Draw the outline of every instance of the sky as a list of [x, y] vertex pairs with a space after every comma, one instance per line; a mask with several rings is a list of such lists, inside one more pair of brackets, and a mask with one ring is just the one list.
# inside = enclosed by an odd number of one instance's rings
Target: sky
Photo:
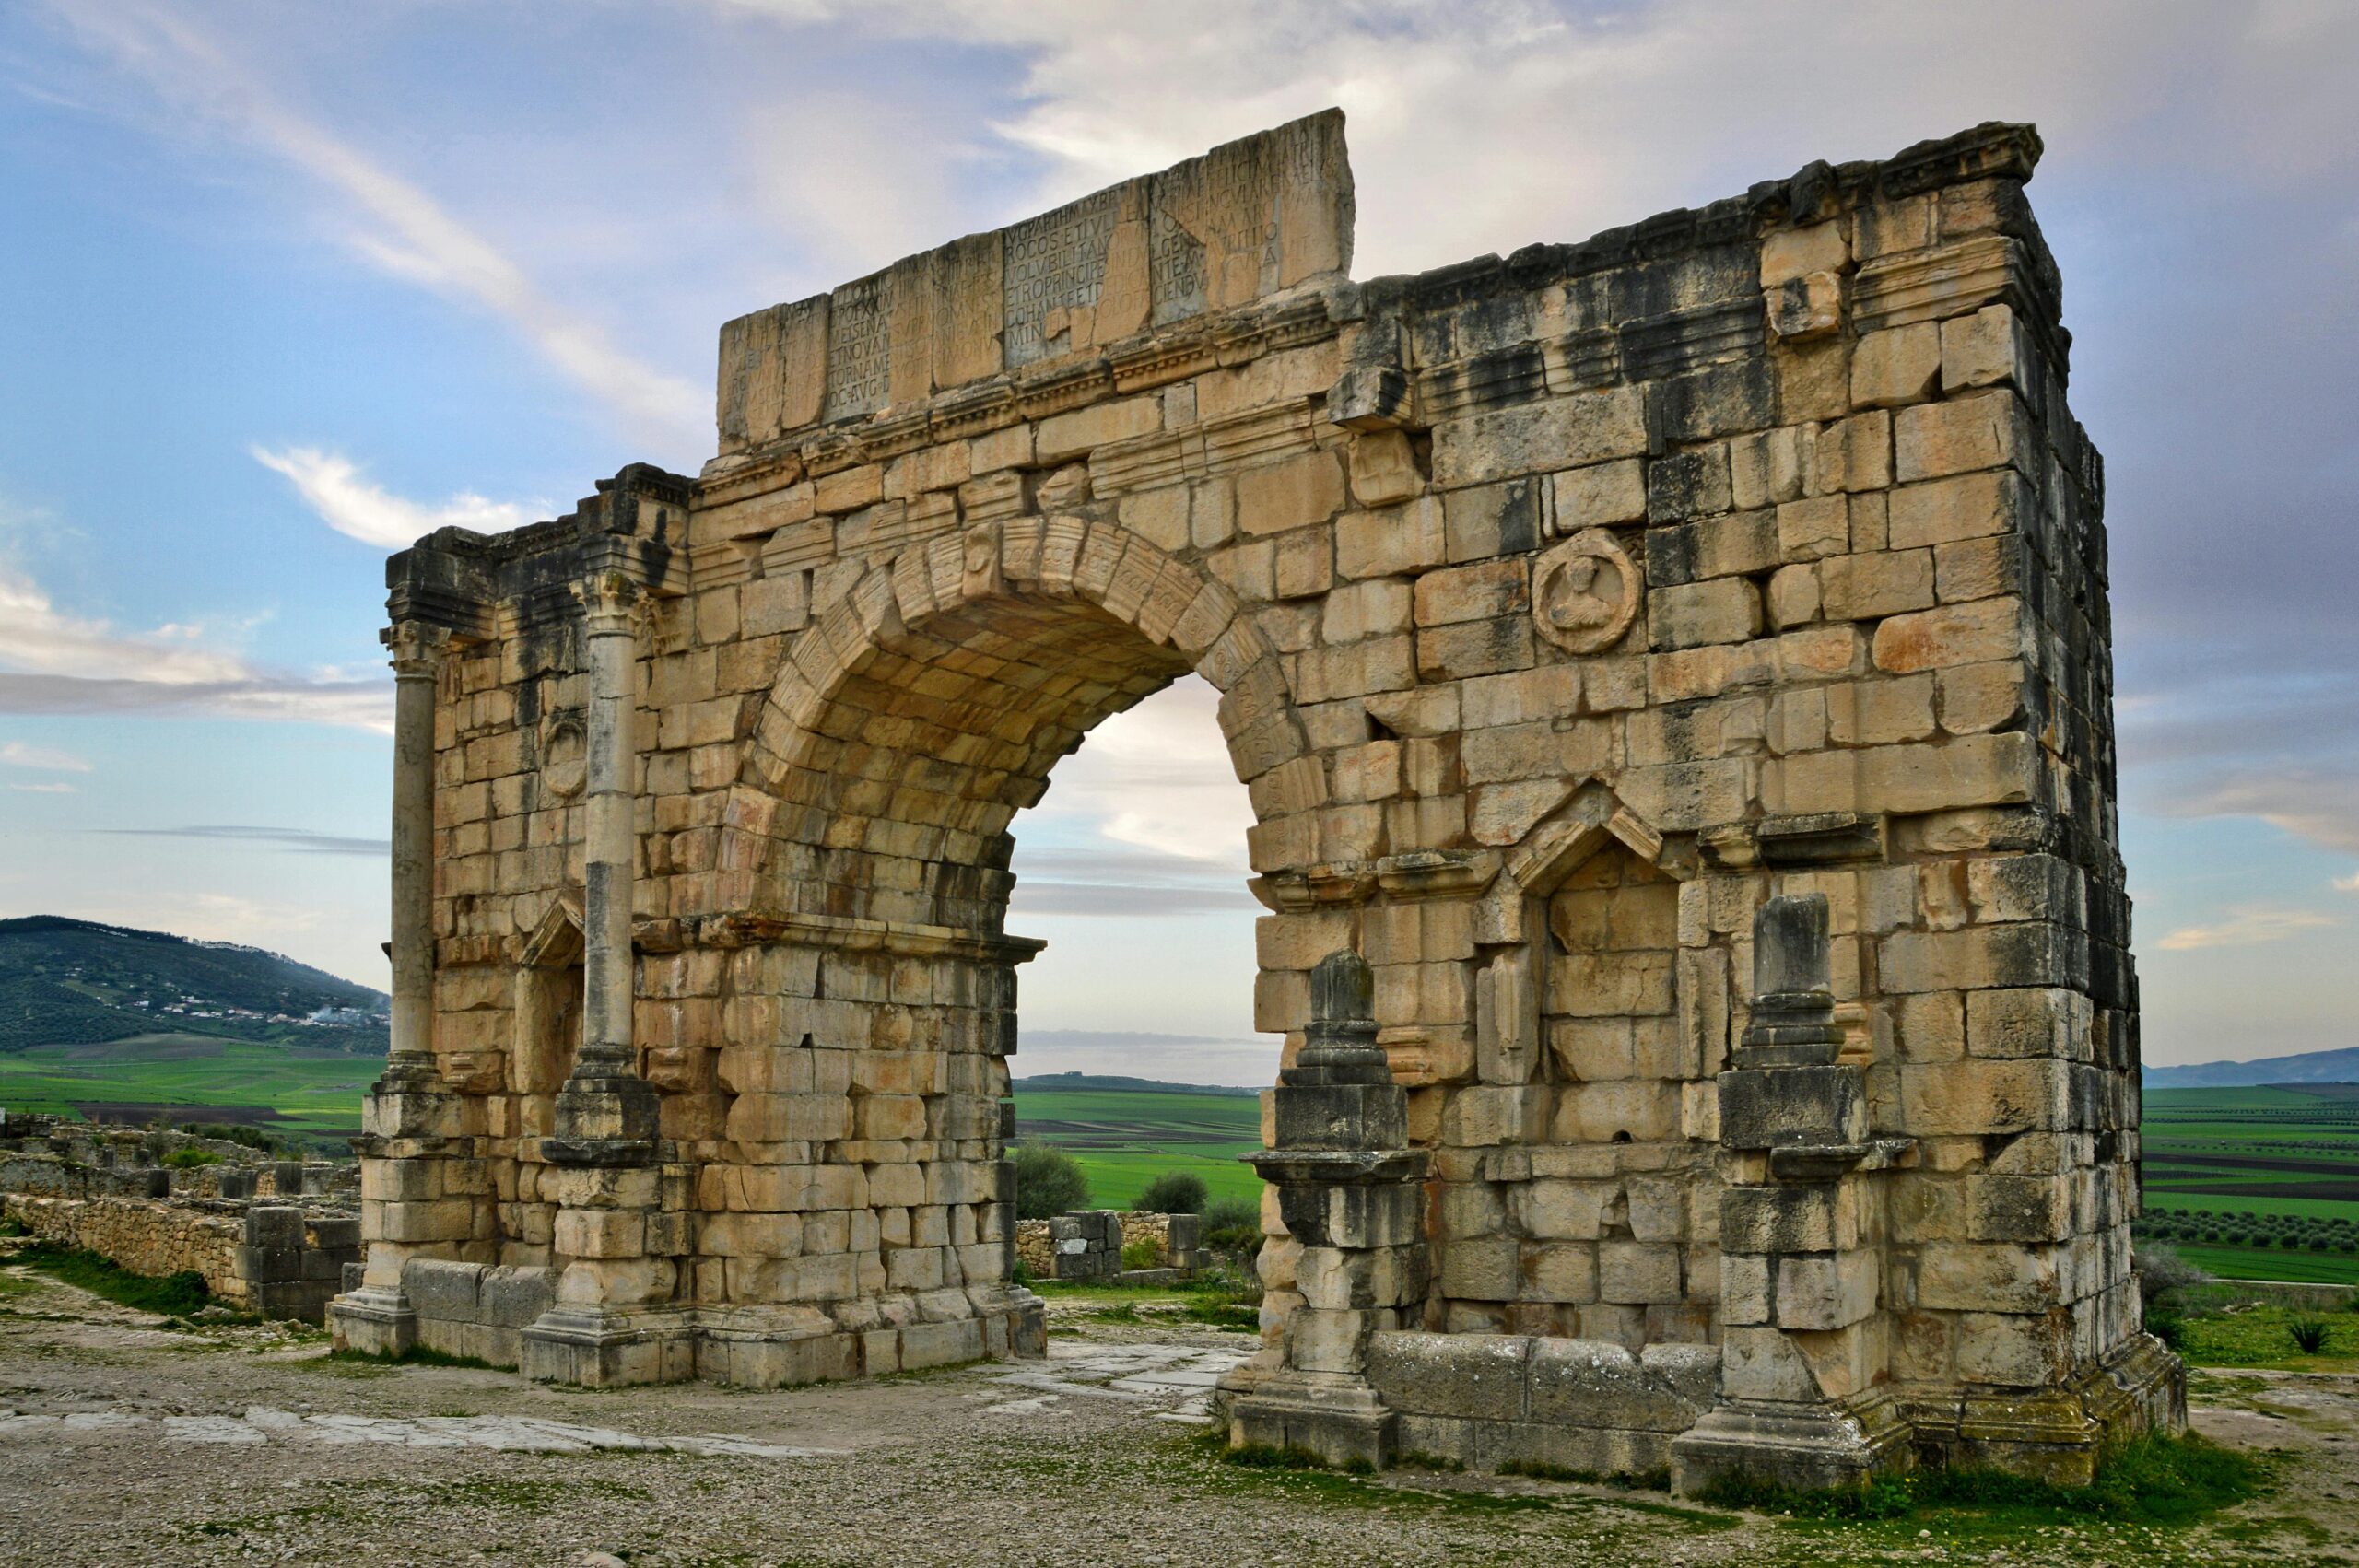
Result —
[[[23, 0], [0, 9], [0, 914], [60, 913], [266, 946], [382, 988], [391, 690], [379, 646], [385, 553], [444, 523], [491, 531], [557, 514], [628, 461], [693, 473], [713, 451], [710, 381], [718, 323], [1333, 103], [1347, 111], [1363, 279], [1586, 234], [1740, 192], [1817, 158], [1876, 158], [1989, 119], [2036, 121], [2048, 150], [2030, 194], [2064, 273], [2074, 408], [2107, 458], [2124, 811], [2150, 1063], [2348, 1047], [2359, 1001], [2359, 7], [2341, 4], [1496, 3], [696, 0]], [[1246, 798], [1223, 759], [1209, 690], [1191, 680], [1099, 728], [1019, 824], [1013, 929], [1051, 942], [1023, 973], [1024, 1072], [1083, 1069], [1203, 1082], [1267, 1082], [1275, 1047], [1250, 1032], [1253, 905], [1241, 887]]]

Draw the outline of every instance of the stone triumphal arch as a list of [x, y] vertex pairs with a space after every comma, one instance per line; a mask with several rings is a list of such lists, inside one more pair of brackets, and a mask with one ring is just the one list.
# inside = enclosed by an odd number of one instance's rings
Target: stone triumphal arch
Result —
[[1018, 967], [1039, 945], [1005, 931], [1011, 820], [1094, 724], [1190, 671], [1208, 679], [1254, 814], [1258, 1025], [1287, 1040], [1265, 1116], [1264, 1348], [1223, 1390], [1231, 1436], [1380, 1462], [1398, 1451], [1704, 1478], [1733, 1466], [1822, 1483], [1931, 1457], [2083, 1475], [2107, 1436], [2179, 1419], [2178, 1367], [2142, 1329], [2127, 1228], [2137, 1203], [2137, 1022], [2118, 837], [2100, 462], [2067, 408], [2058, 275], [2023, 197], [2040, 144], [2028, 127], [1992, 124], [1872, 164], [1818, 165], [1706, 208], [1412, 277], [1350, 280], [1353, 197], [1340, 115], [1323, 113], [722, 329], [718, 454], [696, 478], [627, 467], [568, 516], [492, 538], [445, 529], [393, 560], [388, 638], [397, 675], [393, 1049], [361, 1141], [369, 1262], [333, 1312], [341, 1343], [392, 1352], [419, 1342], [589, 1385], [703, 1377], [758, 1387], [1042, 1351], [1039, 1302], [1013, 1282], [1006, 1113]]

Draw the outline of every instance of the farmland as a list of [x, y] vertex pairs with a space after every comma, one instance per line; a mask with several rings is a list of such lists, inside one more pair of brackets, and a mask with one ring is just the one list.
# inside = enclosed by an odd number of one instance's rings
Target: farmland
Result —
[[2143, 1127], [2144, 1214], [2136, 1228], [2141, 1236], [2171, 1241], [2190, 1262], [2223, 1277], [2338, 1282], [2359, 1281], [2359, 1084], [2295, 1084], [2258, 1087], [2152, 1090], [2145, 1095]]
[[1117, 1090], [1033, 1090], [1018, 1085], [1015, 1095], [1018, 1135], [1052, 1141], [1077, 1155], [1089, 1179], [1092, 1206], [1126, 1208], [1151, 1179], [1168, 1171], [1182, 1170], [1203, 1177], [1210, 1198], [1259, 1199], [1261, 1180], [1238, 1156], [1261, 1147], [1260, 1101], [1250, 1096], [1193, 1093]]
[[335, 1148], [359, 1129], [360, 1095], [382, 1069], [381, 1059], [220, 1037], [154, 1033], [106, 1042], [38, 1046], [0, 1055], [0, 1106], [10, 1110], [139, 1121], [160, 1112], [164, 1120], [245, 1121], [264, 1130], [322, 1141]]

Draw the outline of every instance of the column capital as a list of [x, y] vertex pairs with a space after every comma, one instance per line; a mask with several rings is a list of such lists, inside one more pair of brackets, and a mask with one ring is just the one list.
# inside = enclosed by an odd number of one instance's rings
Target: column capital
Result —
[[582, 608], [591, 636], [628, 636], [636, 634], [639, 621], [648, 608], [648, 599], [640, 584], [619, 571], [599, 571], [572, 585], [572, 592]]
[[389, 661], [397, 677], [433, 678], [451, 650], [452, 634], [449, 628], [424, 621], [409, 619], [398, 621], [381, 631], [380, 639], [392, 655]]

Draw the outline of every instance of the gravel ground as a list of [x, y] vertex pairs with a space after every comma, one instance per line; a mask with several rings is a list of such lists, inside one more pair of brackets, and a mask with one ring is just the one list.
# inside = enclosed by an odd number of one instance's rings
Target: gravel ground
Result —
[[696, 1386], [594, 1392], [542, 1387], [500, 1372], [332, 1361], [319, 1337], [276, 1326], [178, 1331], [45, 1280], [0, 1280], [0, 1562], [66, 1565], [285, 1562], [391, 1568], [400, 1564], [694, 1565], [1247, 1564], [1809, 1564], [1840, 1562], [2195, 1563], [2359, 1561], [2359, 1379], [2259, 1374], [2199, 1379], [2200, 1425], [2224, 1440], [2292, 1451], [2273, 1496], [2187, 1531], [2105, 1526], [2024, 1534], [1907, 1526], [1821, 1527], [1690, 1506], [1656, 1494], [1485, 1477], [1398, 1474], [1370, 1480], [1242, 1469], [1215, 1457], [1200, 1415], [1205, 1388], [1250, 1342], [1221, 1333], [1094, 1325], [1059, 1329], [1049, 1359], [757, 1395]]

